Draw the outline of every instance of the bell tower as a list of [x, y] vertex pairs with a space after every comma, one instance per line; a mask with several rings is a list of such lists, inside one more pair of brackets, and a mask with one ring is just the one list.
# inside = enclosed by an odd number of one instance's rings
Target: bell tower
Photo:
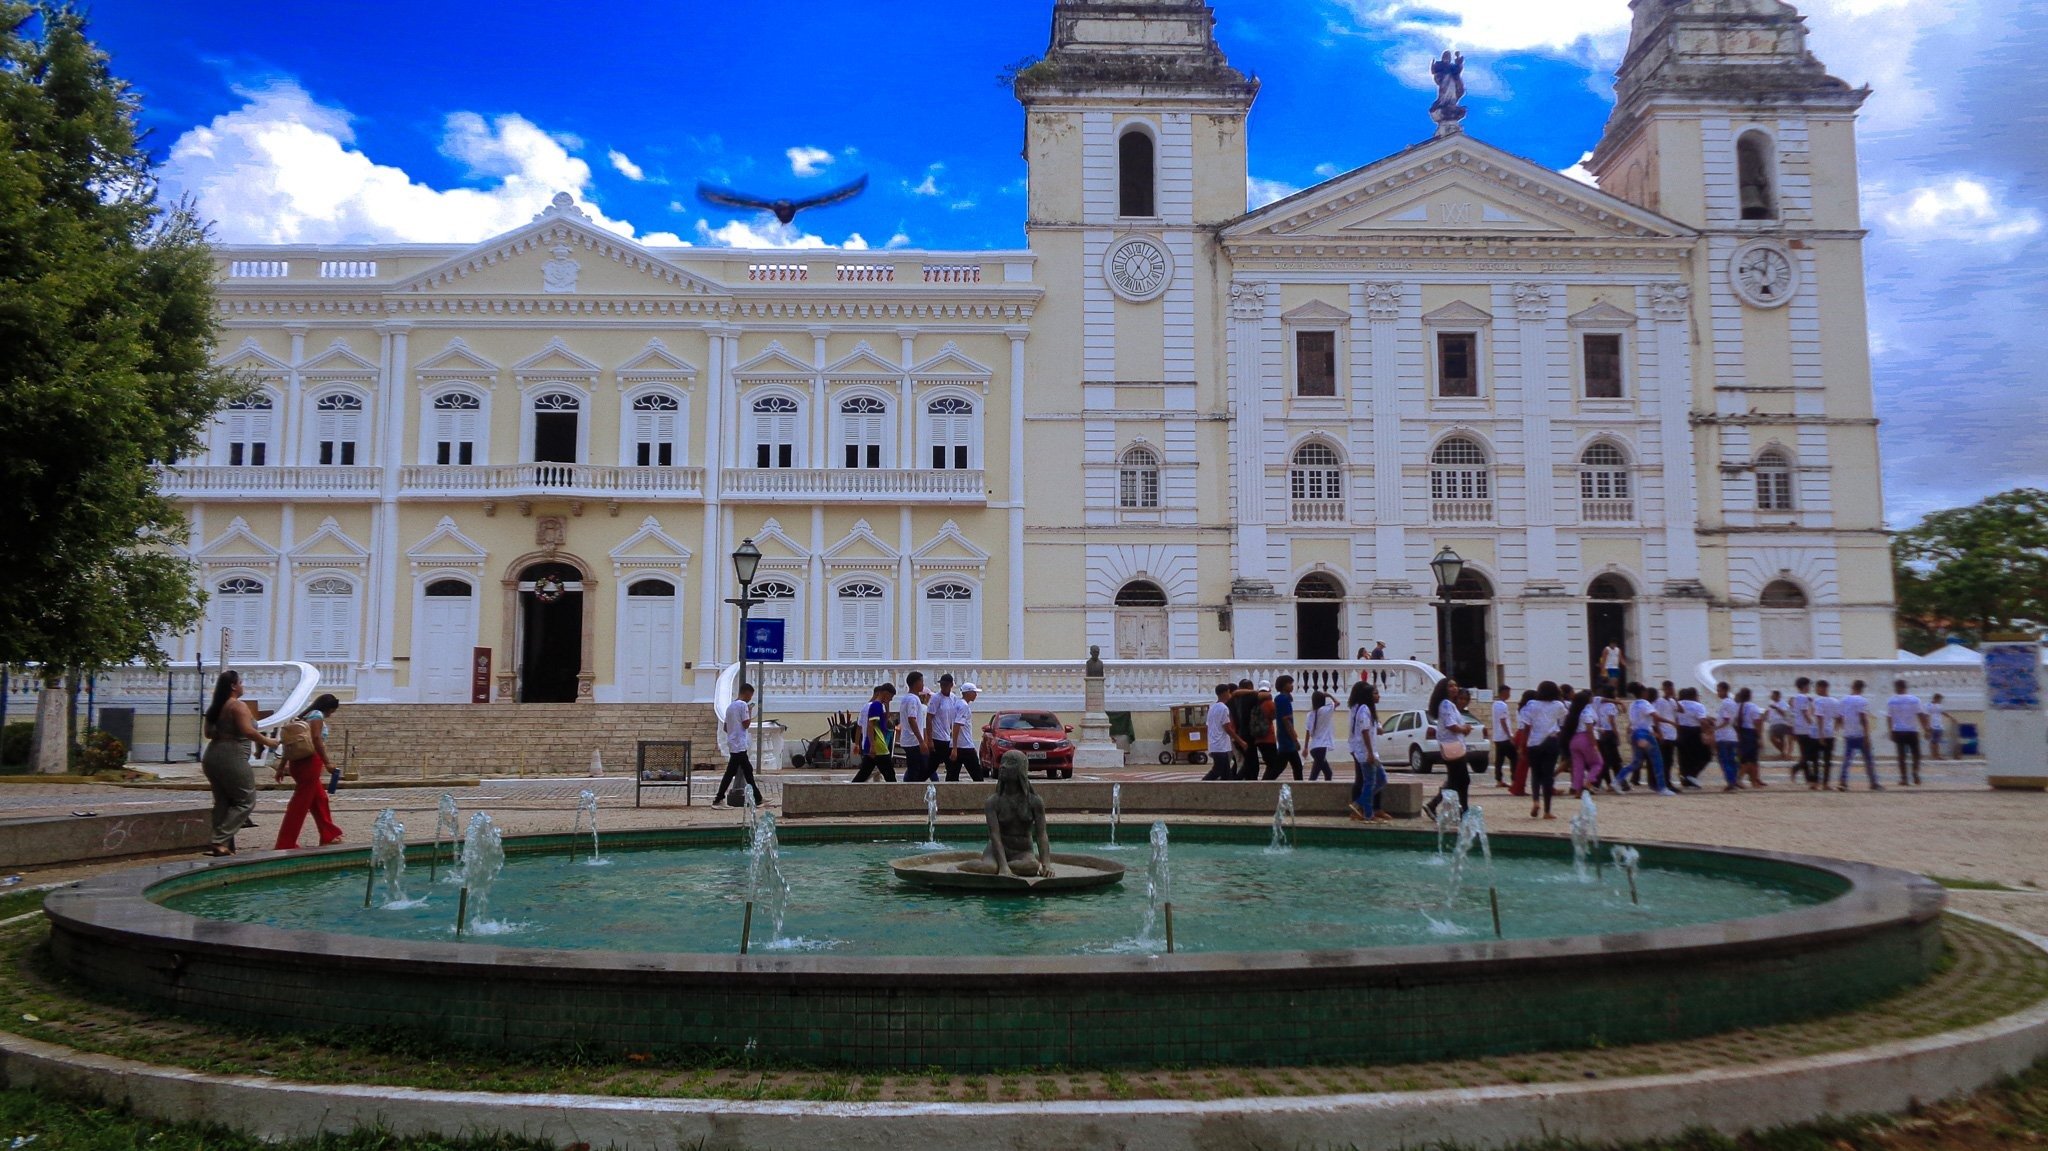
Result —
[[[1740, 656], [1887, 657], [1895, 650], [1868, 345], [1855, 135], [1856, 114], [1869, 93], [1832, 76], [1809, 49], [1804, 17], [1783, 0], [1634, 0], [1631, 41], [1617, 77], [1616, 106], [1589, 166], [1603, 190], [1687, 225], [1700, 233], [1689, 283], [1665, 291], [1662, 306], [1689, 314], [1694, 340], [1692, 409], [1703, 591], [1730, 609], [1717, 617], [1713, 647]], [[1762, 589], [1785, 586], [1790, 571], [1810, 614], [1797, 641], [1759, 638]]]
[[[1029, 169], [1027, 233], [1044, 298], [1034, 317], [1027, 355], [1027, 411], [1066, 422], [1035, 425], [1033, 458], [1072, 460], [1078, 420], [1081, 467], [1035, 470], [1028, 483], [1041, 556], [1088, 529], [1060, 567], [1079, 577], [1072, 602], [1084, 604], [1085, 636], [1043, 637], [1050, 653], [1096, 643], [1111, 658], [1192, 658], [1229, 641], [1197, 619], [1199, 572], [1221, 580], [1229, 553], [1206, 554], [1201, 525], [1226, 518], [1199, 468], [1226, 458], [1224, 434], [1203, 415], [1228, 410], [1214, 334], [1223, 274], [1215, 227], [1247, 210], [1245, 121], [1259, 84], [1231, 66], [1215, 40], [1215, 16], [1206, 0], [1057, 0], [1044, 58], [1019, 72], [1013, 89], [1025, 112], [1025, 156]], [[1165, 624], [1138, 626], [1125, 601], [1164, 593]]]

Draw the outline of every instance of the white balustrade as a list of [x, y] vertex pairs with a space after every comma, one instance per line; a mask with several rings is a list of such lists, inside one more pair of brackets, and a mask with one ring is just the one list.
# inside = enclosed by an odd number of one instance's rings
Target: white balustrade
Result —
[[229, 262], [229, 278], [283, 278], [289, 276], [289, 262], [270, 260], [240, 260]]
[[702, 499], [704, 469], [693, 467], [633, 467], [537, 462], [496, 465], [416, 465], [402, 468], [399, 475], [403, 495], [425, 497], [508, 497], [538, 494], [605, 497], [624, 495], [661, 496]]
[[781, 263], [748, 264], [748, 280], [756, 282], [807, 282], [809, 278], [809, 267], [805, 264]]
[[769, 469], [724, 469], [720, 482], [726, 498], [768, 498], [810, 502], [900, 502], [922, 500], [942, 500], [946, 502], [986, 502], [985, 474], [980, 470], [846, 469]]
[[1341, 499], [1297, 499], [1292, 502], [1292, 521], [1298, 523], [1342, 523], [1347, 521], [1346, 503]]
[[925, 283], [952, 283], [969, 284], [980, 283], [982, 278], [982, 267], [977, 264], [930, 264], [923, 267], [923, 278]]
[[374, 278], [378, 273], [378, 265], [376, 261], [351, 260], [353, 261], [322, 261], [319, 270], [320, 278], [347, 278], [351, 279]]
[[841, 282], [894, 282], [896, 270], [893, 264], [838, 264], [836, 268], [836, 279]]
[[1985, 675], [1981, 665], [1902, 660], [1809, 659], [1802, 660], [1728, 659], [1703, 662], [1696, 669], [1696, 680], [1708, 694], [1720, 682], [1751, 689], [1761, 704], [1775, 688], [1791, 696], [1797, 679], [1827, 680], [1834, 696], [1849, 695], [1853, 681], [1865, 681], [1867, 697], [1878, 703], [1892, 695], [1895, 681], [1905, 679], [1909, 692], [1928, 702], [1934, 693], [1944, 694], [1944, 707], [1949, 713], [1982, 711], [1986, 705]]
[[160, 486], [164, 495], [176, 498], [202, 497], [212, 500], [295, 498], [308, 499], [361, 497], [376, 495], [381, 470], [375, 467], [353, 466], [236, 467], [230, 466], [159, 467]]
[[1491, 500], [1440, 500], [1432, 500], [1432, 517], [1436, 523], [1492, 523], [1494, 519], [1494, 506]]
[[1582, 521], [1589, 523], [1633, 523], [1636, 518], [1634, 501], [1630, 499], [1606, 500], [1582, 500]]
[[[178, 708], [187, 708], [209, 696], [221, 668], [210, 659], [201, 667], [187, 661], [158, 667], [136, 664], [102, 670], [93, 677], [93, 700], [99, 706], [135, 706], [141, 712], [161, 715], [168, 690]], [[309, 707], [324, 679], [314, 664], [296, 661], [230, 662], [229, 667], [241, 674], [244, 698], [269, 716], [259, 722], [259, 727], [272, 728]], [[8, 687], [10, 720], [24, 699], [32, 708], [39, 686], [34, 665], [12, 668]]]

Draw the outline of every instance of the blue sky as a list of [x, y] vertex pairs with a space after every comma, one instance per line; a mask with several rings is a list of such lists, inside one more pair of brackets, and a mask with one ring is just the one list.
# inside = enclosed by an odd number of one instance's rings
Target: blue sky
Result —
[[[523, 222], [558, 189], [575, 191], [618, 230], [658, 243], [970, 248], [1022, 245], [1021, 115], [997, 73], [1045, 48], [1051, 0], [730, 3], [454, 4], [433, 0], [322, 5], [249, 0], [102, 0], [92, 7], [94, 33], [139, 91], [170, 190], [195, 195], [225, 241], [474, 240]], [[1815, 53], [1844, 79], [1875, 86], [1861, 133], [1875, 371], [1892, 521], [2022, 484], [2048, 484], [2048, 144], [2048, 7], [2032, 0], [1815, 0], [1805, 5]], [[1598, 140], [1629, 18], [1625, 0], [1215, 0], [1220, 40], [1234, 63], [1264, 81], [1250, 132], [1255, 204], [1400, 149], [1428, 134], [1426, 56], [1449, 44], [1469, 53], [1473, 134], [1560, 170]], [[779, 229], [771, 220], [709, 209], [692, 195], [700, 178], [768, 194], [809, 194], [861, 174], [874, 181], [868, 196]]]

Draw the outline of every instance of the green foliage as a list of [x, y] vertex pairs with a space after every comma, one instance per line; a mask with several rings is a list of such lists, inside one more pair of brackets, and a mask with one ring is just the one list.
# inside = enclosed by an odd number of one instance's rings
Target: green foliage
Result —
[[1902, 637], [1909, 647], [1928, 651], [1952, 633], [1974, 640], [1992, 633], [2048, 624], [2048, 491], [2018, 488], [1967, 507], [1932, 513], [1911, 529], [1896, 534], [1892, 544]]
[[129, 750], [123, 742], [105, 731], [94, 728], [83, 733], [79, 745], [73, 751], [71, 758], [72, 772], [82, 775], [90, 775], [101, 772], [119, 772], [126, 766]]
[[40, 663], [47, 668], [90, 668], [161, 655], [155, 638], [190, 629], [202, 610], [189, 563], [168, 549], [185, 538], [185, 519], [157, 490], [154, 465], [190, 454], [219, 406], [238, 389], [234, 379], [209, 364], [214, 337], [213, 266], [203, 226], [188, 204], [163, 206], [136, 125], [138, 101], [86, 35], [84, 17], [67, 5], [0, 0], [0, 129], [9, 137], [0, 153], [0, 552], [7, 575], [0, 583], [0, 661]]
[[34, 722], [15, 722], [0, 728], [0, 765], [27, 765], [33, 752]]

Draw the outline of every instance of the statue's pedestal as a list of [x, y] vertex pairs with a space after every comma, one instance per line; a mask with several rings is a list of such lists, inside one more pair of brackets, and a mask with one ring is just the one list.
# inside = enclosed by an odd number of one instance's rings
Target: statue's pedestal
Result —
[[938, 852], [891, 861], [891, 869], [899, 879], [921, 886], [971, 892], [1024, 893], [1048, 893], [1095, 888], [1121, 883], [1125, 872], [1125, 865], [1098, 857], [1056, 853], [1051, 856], [1053, 876], [1000, 875], [962, 869], [962, 864], [979, 863], [983, 856], [979, 851]]
[[1099, 674], [1084, 678], [1084, 713], [1076, 741], [1074, 765], [1077, 770], [1098, 770], [1124, 767], [1126, 753], [1113, 742], [1106, 712], [1104, 680]]

